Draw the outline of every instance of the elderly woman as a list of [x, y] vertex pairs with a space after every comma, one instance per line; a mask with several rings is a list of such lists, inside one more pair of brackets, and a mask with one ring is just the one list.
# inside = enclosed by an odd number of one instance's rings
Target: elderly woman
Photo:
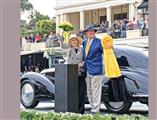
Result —
[[80, 46], [82, 42], [82, 39], [74, 34], [72, 34], [71, 36], [70, 34], [69, 40], [69, 44], [70, 48], [71, 48], [69, 57], [68, 62], [70, 64], [78, 64], [78, 76], [79, 84], [78, 82], [79, 86], [78, 84], [79, 94], [79, 113], [83, 114], [84, 112], [84, 107], [85, 91], [86, 87], [85, 80], [86, 75], [83, 68], [84, 64], [83, 59], [83, 50], [81, 46]]

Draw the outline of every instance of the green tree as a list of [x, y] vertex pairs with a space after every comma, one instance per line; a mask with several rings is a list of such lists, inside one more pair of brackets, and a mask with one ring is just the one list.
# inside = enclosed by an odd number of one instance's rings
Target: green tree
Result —
[[56, 30], [56, 23], [51, 20], [39, 20], [36, 24], [35, 28], [37, 28], [33, 31], [36, 33], [40, 33], [41, 37], [42, 36], [45, 34], [49, 34], [51, 32], [55, 32]]
[[26, 11], [33, 10], [33, 5], [27, 0], [21, 0], [21, 14], [22, 14]]
[[29, 30], [24, 27], [21, 27], [20, 34], [21, 37], [25, 37], [27, 35], [28, 31]]
[[35, 29], [35, 26], [38, 21], [43, 20], [49, 20], [50, 19], [47, 15], [43, 15], [41, 14], [37, 11], [36, 10], [33, 14], [33, 11], [29, 17], [29, 19], [31, 19], [29, 23], [29, 25], [31, 29]]

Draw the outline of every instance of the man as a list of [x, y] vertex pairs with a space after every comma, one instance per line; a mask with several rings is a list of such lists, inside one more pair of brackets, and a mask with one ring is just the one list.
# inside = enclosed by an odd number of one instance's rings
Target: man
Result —
[[29, 41], [33, 43], [35, 42], [35, 38], [33, 34], [31, 34], [30, 37], [31, 40]]
[[[102, 58], [103, 50], [100, 39], [99, 39], [95, 37], [96, 29], [94, 29], [94, 25], [92, 24], [91, 24], [87, 26], [87, 28], [83, 31], [86, 33], [87, 37], [88, 38], [84, 39], [83, 46], [83, 53], [85, 65], [85, 70], [87, 73], [86, 83], [87, 85], [87, 93], [89, 102], [91, 106], [92, 107], [91, 112], [94, 113], [100, 112], [101, 99], [102, 83], [102, 73], [103, 69]], [[109, 48], [112, 47], [110, 44], [108, 46]]]

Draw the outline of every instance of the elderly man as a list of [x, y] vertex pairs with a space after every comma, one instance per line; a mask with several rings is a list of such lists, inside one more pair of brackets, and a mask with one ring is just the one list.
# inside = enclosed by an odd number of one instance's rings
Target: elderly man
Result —
[[[84, 39], [83, 46], [83, 52], [85, 69], [87, 73], [86, 83], [87, 87], [87, 93], [89, 102], [91, 106], [92, 107], [91, 112], [94, 113], [100, 112], [101, 99], [102, 83], [102, 75], [103, 69], [102, 58], [103, 50], [100, 39], [96, 38], [95, 35], [95, 34], [97, 30], [95, 29], [93, 24], [91, 24], [87, 26], [87, 28], [83, 31], [86, 33], [87, 37], [88, 38]], [[112, 47], [110, 44], [108, 46], [109, 48]]]

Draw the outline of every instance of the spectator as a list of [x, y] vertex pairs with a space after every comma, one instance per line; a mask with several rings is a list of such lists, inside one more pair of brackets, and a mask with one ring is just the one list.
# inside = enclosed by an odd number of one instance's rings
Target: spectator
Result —
[[139, 20], [140, 28], [141, 29], [143, 29], [145, 26], [144, 19], [142, 17], [140, 21]]
[[33, 34], [31, 34], [30, 37], [30, 42], [34, 43], [35, 42], [35, 38]]
[[126, 25], [123, 20], [122, 20], [120, 24], [120, 36], [121, 38], [125, 38], [126, 36]]
[[46, 42], [46, 47], [53, 47], [53, 43], [54, 37], [53, 31], [52, 33], [51, 31]]
[[144, 21], [145, 25], [145, 28], [148, 29], [148, 15], [145, 15]]
[[133, 21], [132, 22], [134, 26], [133, 30], [134, 29], [137, 29], [137, 22], [135, 17], [133, 17]]
[[54, 34], [52, 43], [52, 47], [59, 47], [60, 45], [59, 41], [58, 43], [58, 38], [57, 34]]
[[38, 32], [37, 35], [35, 37], [35, 42], [37, 43], [41, 41], [41, 37]]
[[138, 19], [137, 22], [137, 29], [141, 29], [140, 21]]
[[114, 31], [112, 27], [109, 27], [111, 28], [107, 28], [109, 29], [107, 30], [109, 35], [113, 38], [115, 38], [114, 35]]
[[134, 25], [132, 21], [133, 20], [129, 20], [128, 24], [127, 25], [127, 29], [130, 30], [134, 30]]
[[48, 37], [49, 39], [53, 39], [53, 32], [50, 32], [49, 36]]
[[107, 32], [107, 28], [106, 30], [107, 27], [105, 23], [104, 22], [103, 20], [102, 23], [100, 25], [100, 30], [105, 33]]
[[44, 34], [43, 39], [44, 42], [46, 42], [48, 38], [48, 35], [46, 34]]
[[114, 25], [113, 23], [114, 34], [114, 38], [119, 38], [120, 36], [120, 22], [119, 21], [115, 21]]
[[147, 36], [148, 34], [148, 16], [146, 14], [144, 17], [143, 23], [144, 21], [144, 25], [142, 29], [142, 34], [143, 36]]
[[31, 39], [29, 34], [27, 34], [25, 38], [26, 41], [29, 42], [30, 42], [30, 38]]
[[58, 41], [59, 40], [60, 42], [61, 38], [61, 37], [59, 33], [56, 33], [56, 37]]

